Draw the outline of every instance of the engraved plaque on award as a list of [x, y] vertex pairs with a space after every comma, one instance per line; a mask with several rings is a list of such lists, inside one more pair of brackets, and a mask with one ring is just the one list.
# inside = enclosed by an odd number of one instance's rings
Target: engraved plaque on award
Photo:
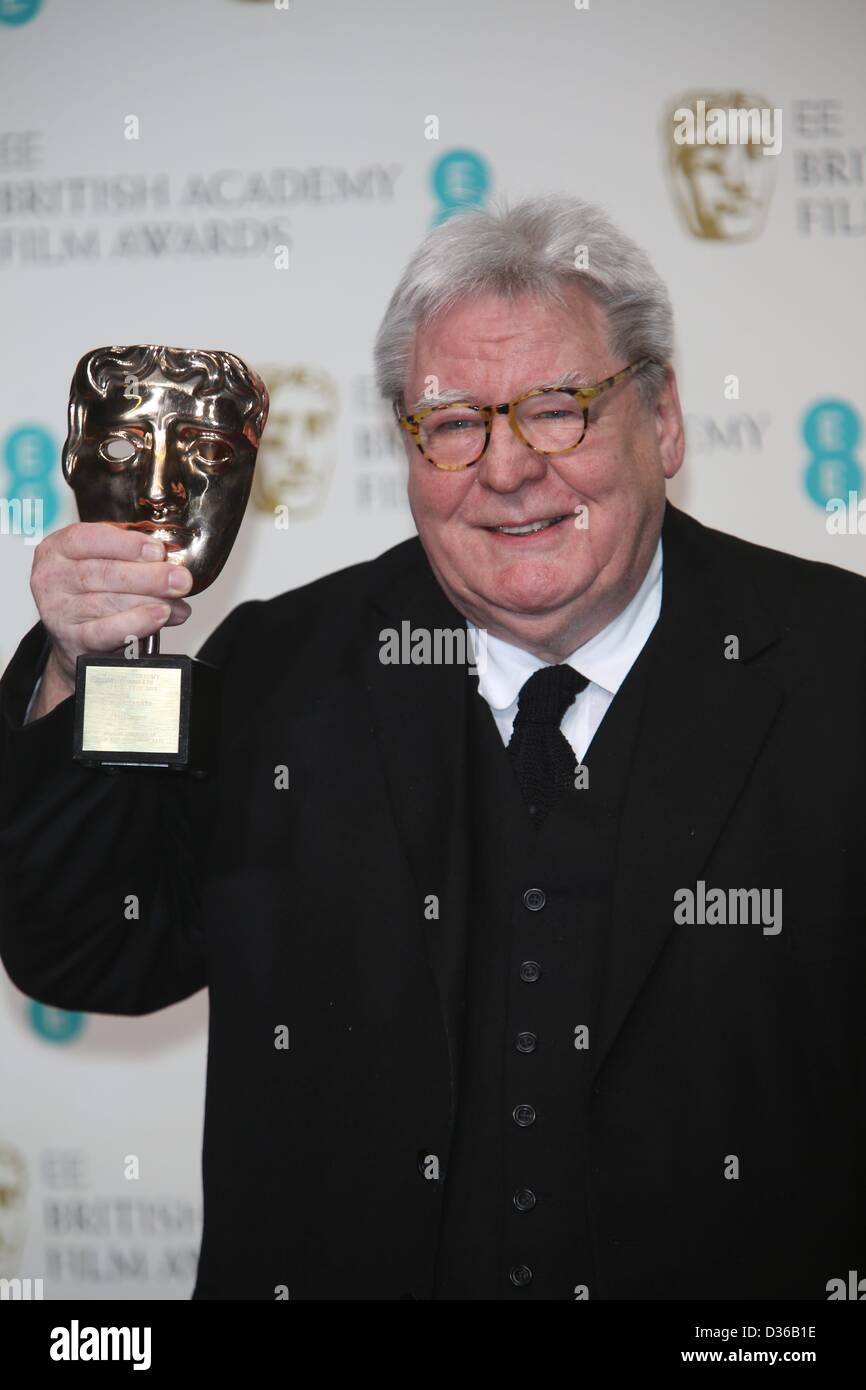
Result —
[[[88, 352], [77, 364], [70, 391], [68, 436], [63, 451], [63, 474], [75, 493], [80, 521], [109, 522], [162, 541], [168, 562], [185, 565], [194, 579], [187, 598], [206, 589], [221, 572], [238, 532], [249, 497], [259, 442], [268, 416], [268, 394], [263, 382], [240, 358], [224, 351], [142, 345], [102, 347]], [[128, 655], [80, 655], [76, 672], [74, 759], [90, 765], [172, 768], [203, 776], [214, 767], [218, 725], [219, 673], [212, 665], [189, 656], [160, 654], [157, 632]]]

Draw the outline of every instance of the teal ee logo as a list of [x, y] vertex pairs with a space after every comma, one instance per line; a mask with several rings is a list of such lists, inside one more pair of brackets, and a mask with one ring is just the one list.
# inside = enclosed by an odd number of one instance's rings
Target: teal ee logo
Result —
[[26, 423], [16, 428], [7, 436], [3, 448], [3, 458], [10, 485], [3, 490], [8, 503], [18, 501], [20, 510], [29, 514], [37, 500], [41, 505], [41, 526], [49, 530], [56, 519], [59, 508], [59, 501], [55, 485], [58, 460], [57, 446], [48, 431], [38, 424]]
[[431, 187], [440, 207], [433, 217], [433, 225], [438, 225], [456, 213], [484, 207], [490, 184], [489, 166], [480, 154], [466, 149], [458, 149], [447, 152], [436, 161], [431, 174]]
[[0, 21], [9, 25], [20, 25], [26, 23], [35, 17], [41, 6], [42, 0], [0, 0]]
[[831, 499], [846, 497], [850, 492], [860, 490], [863, 475], [861, 465], [854, 456], [862, 431], [860, 418], [852, 406], [841, 399], [828, 399], [818, 402], [809, 409], [804, 418], [802, 433], [810, 455], [804, 478], [805, 488], [810, 499], [823, 510]]
[[34, 1001], [29, 1001], [29, 1021], [35, 1032], [47, 1041], [60, 1044], [69, 1042], [79, 1034], [84, 1026], [85, 1014], [77, 1012], [70, 1012]]

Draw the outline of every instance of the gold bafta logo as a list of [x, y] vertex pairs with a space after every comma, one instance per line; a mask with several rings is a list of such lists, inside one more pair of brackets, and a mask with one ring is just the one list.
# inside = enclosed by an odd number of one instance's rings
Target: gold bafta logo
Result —
[[[739, 242], [755, 239], [763, 229], [774, 184], [774, 160], [766, 156], [773, 153], [758, 134], [760, 118], [773, 110], [763, 97], [737, 90], [690, 92], [675, 101], [664, 116], [663, 131], [667, 169], [675, 205], [690, 233], [698, 239]], [[730, 117], [728, 134], [722, 120], [707, 123], [706, 116]], [[752, 138], [739, 138], [747, 127]], [[759, 119], [749, 123], [742, 118], [750, 115]], [[683, 115], [691, 115], [691, 121], [683, 121]]]
[[0, 1277], [8, 1277], [15, 1274], [24, 1246], [26, 1235], [26, 1199], [28, 1187], [28, 1172], [24, 1157], [16, 1147], [7, 1142], [0, 1142]]
[[338, 393], [333, 379], [323, 370], [299, 365], [286, 368], [265, 368], [262, 372], [270, 397], [270, 410], [267, 428], [261, 441], [253, 484], [252, 505], [259, 511], [272, 514], [277, 506], [285, 506], [291, 518], [310, 518], [321, 510], [326, 500], [335, 466]]

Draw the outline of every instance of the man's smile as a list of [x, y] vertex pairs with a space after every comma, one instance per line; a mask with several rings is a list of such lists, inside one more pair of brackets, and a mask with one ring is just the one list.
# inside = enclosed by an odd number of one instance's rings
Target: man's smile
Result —
[[524, 522], [495, 525], [482, 527], [492, 534], [522, 541], [536, 537], [547, 531], [555, 528], [567, 518], [565, 514], [530, 520]]

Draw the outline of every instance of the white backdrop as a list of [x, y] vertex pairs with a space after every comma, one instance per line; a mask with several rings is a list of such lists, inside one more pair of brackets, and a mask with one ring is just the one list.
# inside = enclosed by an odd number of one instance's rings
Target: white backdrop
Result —
[[[0, 344], [1, 665], [36, 618], [28, 584], [34, 542], [16, 524], [15, 502], [41, 497], [47, 530], [77, 519], [59, 465], [71, 371], [83, 351], [104, 344], [156, 343], [230, 349], [259, 369], [273, 392], [273, 412], [259, 464], [266, 488], [249, 510], [226, 570], [163, 649], [192, 651], [239, 601], [271, 595], [380, 552], [415, 530], [404, 498], [401, 448], [372, 387], [371, 343], [389, 295], [420, 236], [456, 204], [566, 190], [599, 203], [645, 247], [671, 288], [677, 320], [677, 369], [688, 428], [688, 463], [670, 491], [674, 501], [710, 524], [763, 543], [866, 573], [866, 533], [828, 534], [826, 499], [865, 493], [863, 303], [866, 214], [866, 13], [861, 0], [655, 0], [439, 0], [432, 6], [389, 0], [182, 0], [0, 0]], [[43, 1277], [46, 1298], [188, 1298], [200, 1235], [200, 1157], [207, 1005], [204, 995], [143, 1020], [66, 1015], [28, 1002], [4, 977], [0, 985], [0, 1275]], [[742, 184], [724, 159], [690, 181], [670, 168], [674, 108], [695, 93], [782, 110], [782, 153], [754, 161]], [[717, 207], [700, 236], [685, 210], [702, 191]], [[274, 492], [291, 506], [289, 530], [275, 529], [269, 501]], [[139, 1156], [140, 1178], [124, 1178], [124, 1157]], [[289, 247], [289, 269], [276, 269], [274, 246]]]

